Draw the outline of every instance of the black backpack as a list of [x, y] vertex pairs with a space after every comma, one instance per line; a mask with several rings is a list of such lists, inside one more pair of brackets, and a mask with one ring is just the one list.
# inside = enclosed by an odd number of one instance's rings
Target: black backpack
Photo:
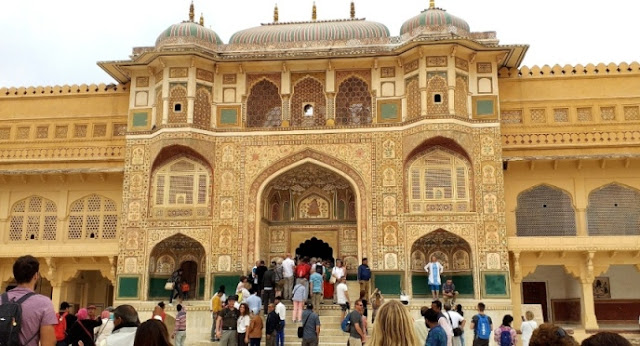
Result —
[[[0, 346], [22, 346], [19, 339], [22, 323], [22, 311], [21, 304], [27, 299], [35, 294], [34, 292], [30, 292], [21, 297], [19, 300], [15, 301], [15, 298], [10, 301], [7, 293], [0, 295]], [[31, 338], [26, 341], [25, 345], [29, 344], [38, 334], [36, 332]]]

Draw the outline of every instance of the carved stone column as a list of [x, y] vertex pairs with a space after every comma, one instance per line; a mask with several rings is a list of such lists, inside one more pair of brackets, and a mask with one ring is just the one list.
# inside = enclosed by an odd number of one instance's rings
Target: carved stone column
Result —
[[586, 255], [586, 260], [585, 267], [580, 276], [580, 281], [582, 289], [582, 309], [581, 314], [583, 327], [587, 330], [599, 329], [595, 313], [595, 309], [593, 293], [594, 269], [593, 260], [595, 256], [595, 251], [589, 251]]
[[326, 95], [327, 100], [326, 113], [326, 125], [329, 126], [335, 126], [335, 93], [333, 92], [327, 92]]
[[519, 259], [520, 257], [520, 252], [513, 252], [513, 277], [511, 281], [511, 296], [513, 307], [513, 315], [514, 319], [513, 324], [513, 328], [520, 329], [521, 325], [522, 307], [522, 294], [521, 289], [522, 277], [522, 273]]

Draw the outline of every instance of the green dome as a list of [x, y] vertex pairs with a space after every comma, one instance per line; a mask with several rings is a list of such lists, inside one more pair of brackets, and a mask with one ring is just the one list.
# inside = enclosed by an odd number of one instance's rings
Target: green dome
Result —
[[433, 7], [423, 11], [418, 15], [404, 22], [400, 31], [400, 35], [409, 34], [413, 33], [417, 29], [422, 27], [426, 29], [426, 31], [441, 31], [445, 30], [449, 31], [452, 29], [456, 31], [456, 33], [463, 35], [470, 32], [470, 28], [467, 22], [459, 18], [448, 13], [442, 9]]
[[197, 44], [205, 47], [214, 48], [218, 45], [223, 43], [219, 36], [214, 31], [194, 22], [187, 21], [172, 25], [161, 33], [158, 37], [155, 44], [157, 49], [169, 45]]

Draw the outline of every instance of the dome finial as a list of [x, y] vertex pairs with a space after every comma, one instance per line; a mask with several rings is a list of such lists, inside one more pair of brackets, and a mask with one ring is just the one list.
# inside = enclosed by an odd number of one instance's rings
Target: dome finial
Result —
[[350, 18], [353, 19], [355, 18], [355, 6], [354, 1], [351, 1], [350, 8]]
[[435, 0], [430, 0], [429, 10], [430, 9], [435, 9]]
[[194, 22], [195, 13], [194, 8], [194, 4], [192, 0], [189, 9], [189, 20], [190, 22]]
[[312, 21], [316, 21], [317, 19], [317, 10], [315, 1], [313, 2], [312, 13]]
[[279, 20], [279, 13], [277, 3], [276, 4], [274, 10], [273, 19], [274, 23], [277, 23]]
[[204, 18], [203, 13], [201, 13], [200, 20], [199, 19], [199, 24], [202, 26], [204, 26]]

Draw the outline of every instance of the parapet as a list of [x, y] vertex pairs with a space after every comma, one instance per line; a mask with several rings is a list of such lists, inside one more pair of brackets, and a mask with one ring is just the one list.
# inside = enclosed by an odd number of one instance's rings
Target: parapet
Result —
[[0, 98], [6, 97], [37, 96], [62, 95], [71, 94], [94, 94], [109, 93], [128, 92], [128, 85], [124, 84], [106, 84], [102, 83], [97, 85], [95, 84], [68, 85], [58, 86], [60, 85], [52, 86], [22, 87], [0, 88]]
[[636, 62], [629, 64], [623, 62], [619, 64], [611, 63], [607, 65], [600, 63], [598, 65], [588, 64], [585, 66], [579, 64], [574, 66], [570, 65], [561, 66], [556, 64], [552, 67], [545, 65], [541, 67], [535, 65], [530, 68], [526, 66], [519, 68], [509, 68], [503, 67], [498, 72], [499, 78], [544, 78], [559, 77], [582, 76], [601, 76], [612, 75], [635, 74], [640, 73], [640, 63]]

